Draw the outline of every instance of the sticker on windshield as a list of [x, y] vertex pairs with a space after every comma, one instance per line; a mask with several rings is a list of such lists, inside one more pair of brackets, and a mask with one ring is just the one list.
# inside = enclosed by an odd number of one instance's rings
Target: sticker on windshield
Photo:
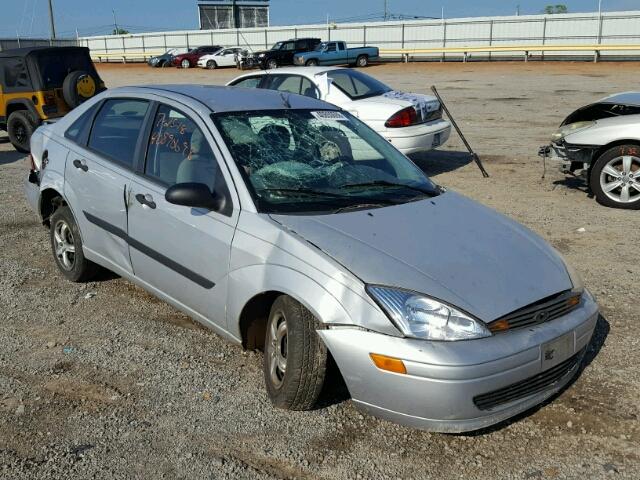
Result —
[[349, 119], [339, 111], [314, 111], [310, 113], [317, 119], [322, 120], [346, 121], [349, 121]]

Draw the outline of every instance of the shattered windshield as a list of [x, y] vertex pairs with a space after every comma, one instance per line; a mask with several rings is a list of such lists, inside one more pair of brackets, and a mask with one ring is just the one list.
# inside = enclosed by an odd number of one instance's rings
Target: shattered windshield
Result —
[[439, 190], [420, 169], [367, 126], [348, 113], [338, 111], [275, 110], [265, 111], [220, 113], [212, 115], [261, 212], [273, 213], [334, 212], [352, 208], [370, 208], [403, 203], [437, 195]]

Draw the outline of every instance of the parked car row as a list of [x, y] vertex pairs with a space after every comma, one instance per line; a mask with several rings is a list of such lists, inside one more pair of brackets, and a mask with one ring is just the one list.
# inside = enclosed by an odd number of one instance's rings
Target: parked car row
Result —
[[379, 51], [377, 47], [368, 47], [348, 48], [345, 41], [335, 41], [323, 42], [318, 38], [301, 38], [277, 42], [270, 49], [255, 52], [248, 48], [237, 46], [232, 47], [210, 46], [203, 46], [191, 49], [185, 52], [172, 49], [162, 55], [150, 58], [148, 64], [153, 67], [175, 66], [181, 68], [190, 68], [196, 66], [212, 69], [220, 67], [236, 66], [241, 69], [255, 68], [268, 69], [272, 70], [284, 66], [298, 65], [305, 66], [332, 65], [347, 65], [361, 67], [369, 66], [369, 62], [379, 60]]

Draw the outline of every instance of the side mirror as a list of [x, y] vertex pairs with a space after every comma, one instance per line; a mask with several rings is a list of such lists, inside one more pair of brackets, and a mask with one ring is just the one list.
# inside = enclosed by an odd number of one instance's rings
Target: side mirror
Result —
[[208, 186], [202, 183], [189, 183], [177, 183], [167, 189], [165, 196], [166, 201], [173, 204], [197, 208], [202, 208], [215, 211], [219, 211], [224, 210], [226, 201], [225, 197], [211, 192]]

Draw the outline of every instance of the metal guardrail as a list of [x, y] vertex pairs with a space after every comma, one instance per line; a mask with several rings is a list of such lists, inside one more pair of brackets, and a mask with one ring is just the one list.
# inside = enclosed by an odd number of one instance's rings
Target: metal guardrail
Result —
[[94, 61], [96, 60], [101, 63], [104, 60], [116, 59], [122, 61], [122, 63], [127, 63], [127, 60], [140, 60], [145, 61], [149, 58], [155, 56], [164, 54], [166, 52], [159, 50], [155, 51], [125, 52], [97, 52], [91, 51], [91, 56]]
[[444, 47], [409, 49], [381, 49], [379, 54], [383, 57], [387, 55], [401, 55], [406, 63], [412, 55], [414, 56], [434, 54], [445, 54], [450, 53], [463, 54], [463, 61], [466, 62], [469, 54], [478, 52], [492, 54], [490, 53], [521, 52], [524, 56], [524, 61], [527, 61], [531, 52], [571, 52], [578, 51], [593, 52], [595, 63], [599, 59], [601, 51], [640, 51], [640, 45], [620, 44], [596, 44], [588, 45], [581, 44], [577, 45], [517, 45], [495, 46], [474, 46], [452, 47]]

